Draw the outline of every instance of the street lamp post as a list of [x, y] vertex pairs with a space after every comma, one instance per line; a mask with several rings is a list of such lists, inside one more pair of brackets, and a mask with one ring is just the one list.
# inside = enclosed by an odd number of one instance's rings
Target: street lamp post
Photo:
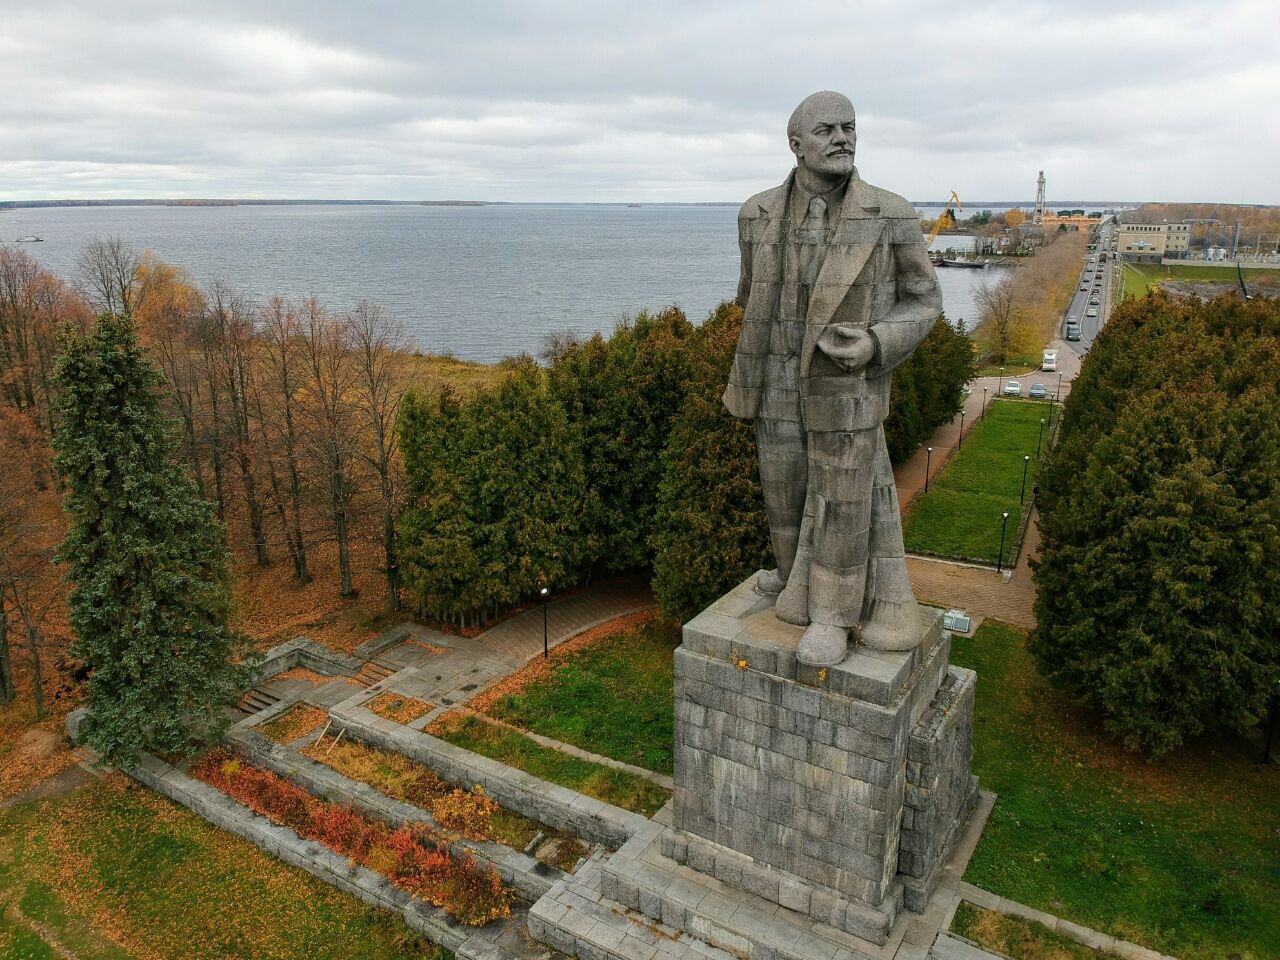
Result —
[[926, 447], [927, 453], [926, 472], [924, 488], [924, 492], [928, 493], [931, 467], [932, 446]]
[[1024, 472], [1022, 482], [1022, 487], [1020, 495], [1020, 504], [1025, 503], [1025, 490], [1029, 467], [1030, 455], [1024, 455]]
[[965, 415], [965, 411], [962, 409], [960, 413], [960, 425], [957, 443], [957, 449], [961, 448], [963, 443]]
[[1007, 511], [1002, 513], [1002, 521], [1000, 541], [1000, 546], [997, 558], [997, 573], [1002, 572], [1003, 552], [1007, 521], [1009, 515]]
[[548, 623], [547, 616], [547, 601], [549, 590], [544, 586], [539, 590], [543, 613], [544, 639], [544, 659], [549, 658]]
[[1057, 394], [1059, 395], [1061, 394], [1062, 380], [1062, 373], [1059, 373], [1058, 379], [1058, 383]]
[[987, 404], [987, 396], [989, 388], [985, 386], [983, 388], [983, 401], [982, 408], [979, 419], [981, 420], [985, 417], [985, 413]]
[[1041, 417], [1039, 423], [1040, 423], [1038, 436], [1036, 457], [1039, 458], [1041, 451], [1041, 445], [1045, 424], [1045, 419]]
[[1004, 372], [1004, 366], [999, 366], [998, 389], [998, 396], [1002, 389], [1002, 384]]

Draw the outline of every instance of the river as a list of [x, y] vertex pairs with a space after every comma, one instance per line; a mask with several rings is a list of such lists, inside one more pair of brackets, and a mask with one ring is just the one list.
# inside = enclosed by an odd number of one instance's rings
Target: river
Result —
[[[335, 309], [345, 309], [361, 298], [373, 299], [402, 320], [422, 350], [488, 363], [521, 352], [537, 353], [548, 333], [608, 331], [621, 317], [678, 303], [696, 323], [721, 301], [734, 296], [737, 276], [736, 207], [729, 205], [666, 205], [516, 204], [473, 206], [366, 205], [69, 207], [0, 209], [0, 241], [33, 234], [45, 242], [20, 245], [57, 275], [73, 278], [77, 254], [92, 237], [114, 235], [188, 271], [201, 284], [222, 279], [256, 298], [316, 296]], [[947, 316], [973, 326], [973, 289], [996, 272], [938, 269]], [[943, 236], [937, 245], [958, 247], [973, 238]]]

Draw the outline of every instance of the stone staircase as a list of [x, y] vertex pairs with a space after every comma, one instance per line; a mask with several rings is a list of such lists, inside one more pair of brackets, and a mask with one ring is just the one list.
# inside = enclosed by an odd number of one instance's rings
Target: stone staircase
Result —
[[281, 696], [263, 687], [254, 687], [249, 689], [236, 704], [237, 708], [248, 714], [256, 714], [271, 707], [280, 702]]
[[359, 685], [365, 688], [374, 686], [386, 680], [399, 671], [400, 667], [381, 658], [374, 658], [364, 663], [352, 679]]

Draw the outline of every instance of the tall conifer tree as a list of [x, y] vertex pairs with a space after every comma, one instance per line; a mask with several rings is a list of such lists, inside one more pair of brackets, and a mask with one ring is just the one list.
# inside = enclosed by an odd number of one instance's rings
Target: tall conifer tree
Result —
[[88, 690], [91, 715], [82, 732], [87, 743], [109, 763], [129, 767], [141, 750], [188, 753], [218, 736], [227, 723], [221, 706], [247, 681], [247, 668], [236, 660], [245, 652], [244, 639], [232, 628], [227, 547], [211, 505], [199, 498], [193, 482], [176, 461], [175, 437], [160, 412], [161, 378], [148, 362], [132, 319], [103, 315], [86, 336], [68, 335], [57, 372], [60, 391], [55, 439], [58, 466], [66, 486], [66, 507], [73, 523], [58, 556], [69, 567], [71, 621], [76, 635], [75, 654], [91, 668]]

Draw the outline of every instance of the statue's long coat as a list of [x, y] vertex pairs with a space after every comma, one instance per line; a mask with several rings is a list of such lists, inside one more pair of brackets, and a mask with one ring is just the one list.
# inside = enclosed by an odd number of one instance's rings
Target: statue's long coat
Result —
[[[942, 311], [941, 293], [915, 210], [905, 199], [863, 181], [853, 172], [840, 211], [832, 223], [831, 239], [809, 300], [799, 361], [801, 410], [807, 431], [861, 430], [880, 427], [888, 412], [892, 370], [920, 344]], [[744, 319], [724, 400], [730, 414], [746, 420], [769, 414], [761, 409], [768, 385], [770, 365], [778, 363], [776, 325], [782, 281], [782, 253], [795, 171], [784, 184], [751, 197], [739, 213], [739, 237], [742, 260], [738, 300], [744, 308]], [[876, 344], [874, 359], [864, 370], [849, 374], [816, 347], [823, 329], [832, 324], [849, 324], [868, 330]]]

